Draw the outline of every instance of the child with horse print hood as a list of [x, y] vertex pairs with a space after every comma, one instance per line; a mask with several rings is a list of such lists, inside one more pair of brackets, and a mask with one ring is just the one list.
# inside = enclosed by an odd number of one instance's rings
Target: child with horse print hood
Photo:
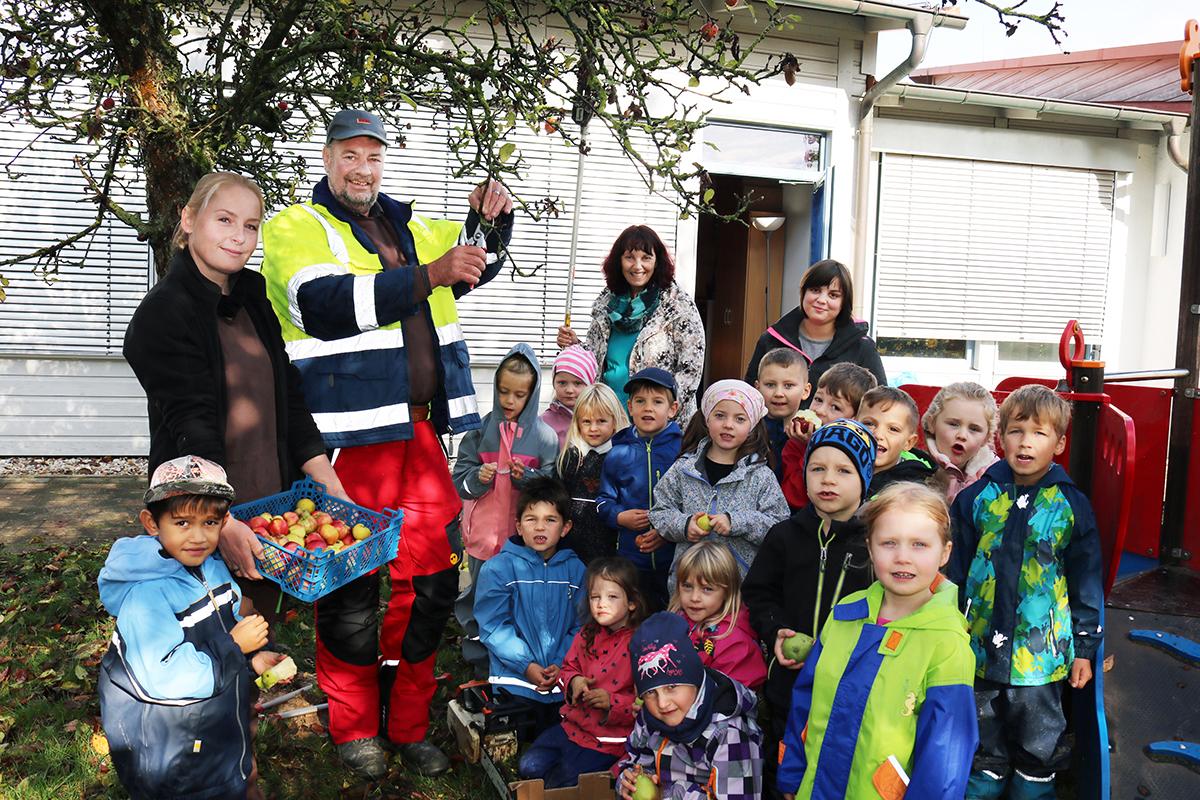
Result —
[[661, 611], [648, 619], [632, 636], [629, 649], [636, 691], [644, 703], [626, 745], [627, 755], [619, 763], [619, 797], [630, 800], [639, 771], [646, 773], [661, 789], [664, 800], [708, 800], [717, 796], [729, 800], [750, 800], [762, 796], [762, 734], [755, 717], [756, 695], [736, 681], [715, 670], [704, 667], [688, 636], [688, 622], [679, 615]]

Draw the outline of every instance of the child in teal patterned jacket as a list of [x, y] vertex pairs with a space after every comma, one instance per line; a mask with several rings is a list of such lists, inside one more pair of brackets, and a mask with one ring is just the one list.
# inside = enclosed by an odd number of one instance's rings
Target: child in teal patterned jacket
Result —
[[1053, 458], [1063, 451], [1071, 410], [1068, 402], [1046, 387], [1031, 384], [1012, 393], [1000, 407], [1000, 428], [1005, 459], [989, 468], [980, 480], [963, 490], [951, 508], [956, 530], [948, 577], [963, 588], [961, 598], [976, 662], [975, 694], [981, 735], [966, 798], [997, 798], [1003, 792], [1010, 766], [1014, 767], [1009, 797], [1054, 800], [1054, 777], [1069, 761], [1061, 699], [1063, 679], [1081, 689], [1093, 678], [1093, 660], [1102, 636], [1103, 587], [1100, 542], [1091, 504]]

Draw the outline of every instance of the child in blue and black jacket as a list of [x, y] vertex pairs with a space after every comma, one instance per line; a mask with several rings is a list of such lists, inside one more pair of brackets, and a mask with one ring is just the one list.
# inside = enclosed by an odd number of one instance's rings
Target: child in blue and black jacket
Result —
[[532, 740], [561, 721], [558, 710], [565, 701], [557, 676], [576, 633], [580, 630], [579, 607], [583, 600], [585, 567], [572, 550], [560, 548], [561, 539], [570, 532], [571, 495], [557, 478], [539, 477], [525, 481], [517, 500], [516, 534], [505, 542], [500, 552], [481, 566], [474, 609], [482, 641], [489, 655], [489, 682], [495, 691], [503, 689], [535, 715], [535, 728], [527, 733]]
[[653, 612], [666, 610], [670, 600], [668, 581], [674, 556], [675, 545], [665, 540], [650, 524], [649, 513], [654, 504], [653, 497], [654, 487], [675, 461], [680, 451], [682, 432], [674, 418], [679, 408], [674, 379], [666, 370], [650, 367], [635, 373], [623, 388], [629, 397], [628, 404], [632, 426], [614, 436], [611, 449], [604, 463], [596, 505], [597, 512], [606, 525], [618, 531], [617, 555], [627, 558], [637, 566], [643, 591]]
[[986, 800], [999, 797], [1010, 780], [1009, 796], [1032, 800], [1054, 800], [1054, 776], [1071, 761], [1061, 698], [1064, 680], [1081, 689], [1094, 677], [1093, 662], [1102, 637], [1103, 580], [1100, 541], [1092, 505], [1053, 458], [1062, 452], [1072, 411], [1069, 402], [1045, 386], [1027, 385], [1009, 395], [998, 410], [1005, 461], [995, 463], [956, 497], [951, 513], [956, 534], [947, 576], [959, 586], [976, 666], [975, 693], [980, 739], [965, 797]]
[[100, 600], [117, 621], [112, 643], [102, 661], [99, 688], [103, 726], [118, 779], [134, 799], [199, 798], [206, 800], [242, 800], [256, 784], [250, 717], [249, 669], [261, 674], [284, 658], [279, 654], [261, 650], [267, 643], [267, 623], [260, 615], [239, 618], [240, 591], [223, 561], [213, 555], [234, 494], [222, 467], [196, 456], [186, 456], [162, 463], [155, 471], [140, 519], [148, 535], [116, 540], [98, 579]]

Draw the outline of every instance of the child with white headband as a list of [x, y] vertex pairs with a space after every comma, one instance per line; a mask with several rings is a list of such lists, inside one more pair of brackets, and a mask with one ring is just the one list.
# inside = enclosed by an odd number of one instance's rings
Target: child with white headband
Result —
[[767, 410], [760, 392], [741, 380], [722, 380], [712, 384], [702, 397], [701, 408], [690, 423], [681, 446], [680, 457], [657, 484], [650, 522], [666, 540], [677, 543], [669, 588], [674, 594], [675, 568], [690, 545], [709, 538], [729, 547], [744, 578], [768, 529], [789, 516], [789, 509], [773, 471], [773, 458], [764, 421]]

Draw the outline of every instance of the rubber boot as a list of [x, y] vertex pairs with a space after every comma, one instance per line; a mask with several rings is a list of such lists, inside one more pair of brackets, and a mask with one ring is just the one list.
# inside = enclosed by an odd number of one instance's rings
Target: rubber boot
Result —
[[1055, 780], [1053, 776], [1046, 778], [1032, 778], [1026, 776], [1016, 770], [1009, 783], [1009, 800], [1056, 800]]
[[966, 792], [965, 800], [998, 800], [1003, 792], [1008, 777], [995, 778], [989, 773], [973, 769], [970, 774]]

